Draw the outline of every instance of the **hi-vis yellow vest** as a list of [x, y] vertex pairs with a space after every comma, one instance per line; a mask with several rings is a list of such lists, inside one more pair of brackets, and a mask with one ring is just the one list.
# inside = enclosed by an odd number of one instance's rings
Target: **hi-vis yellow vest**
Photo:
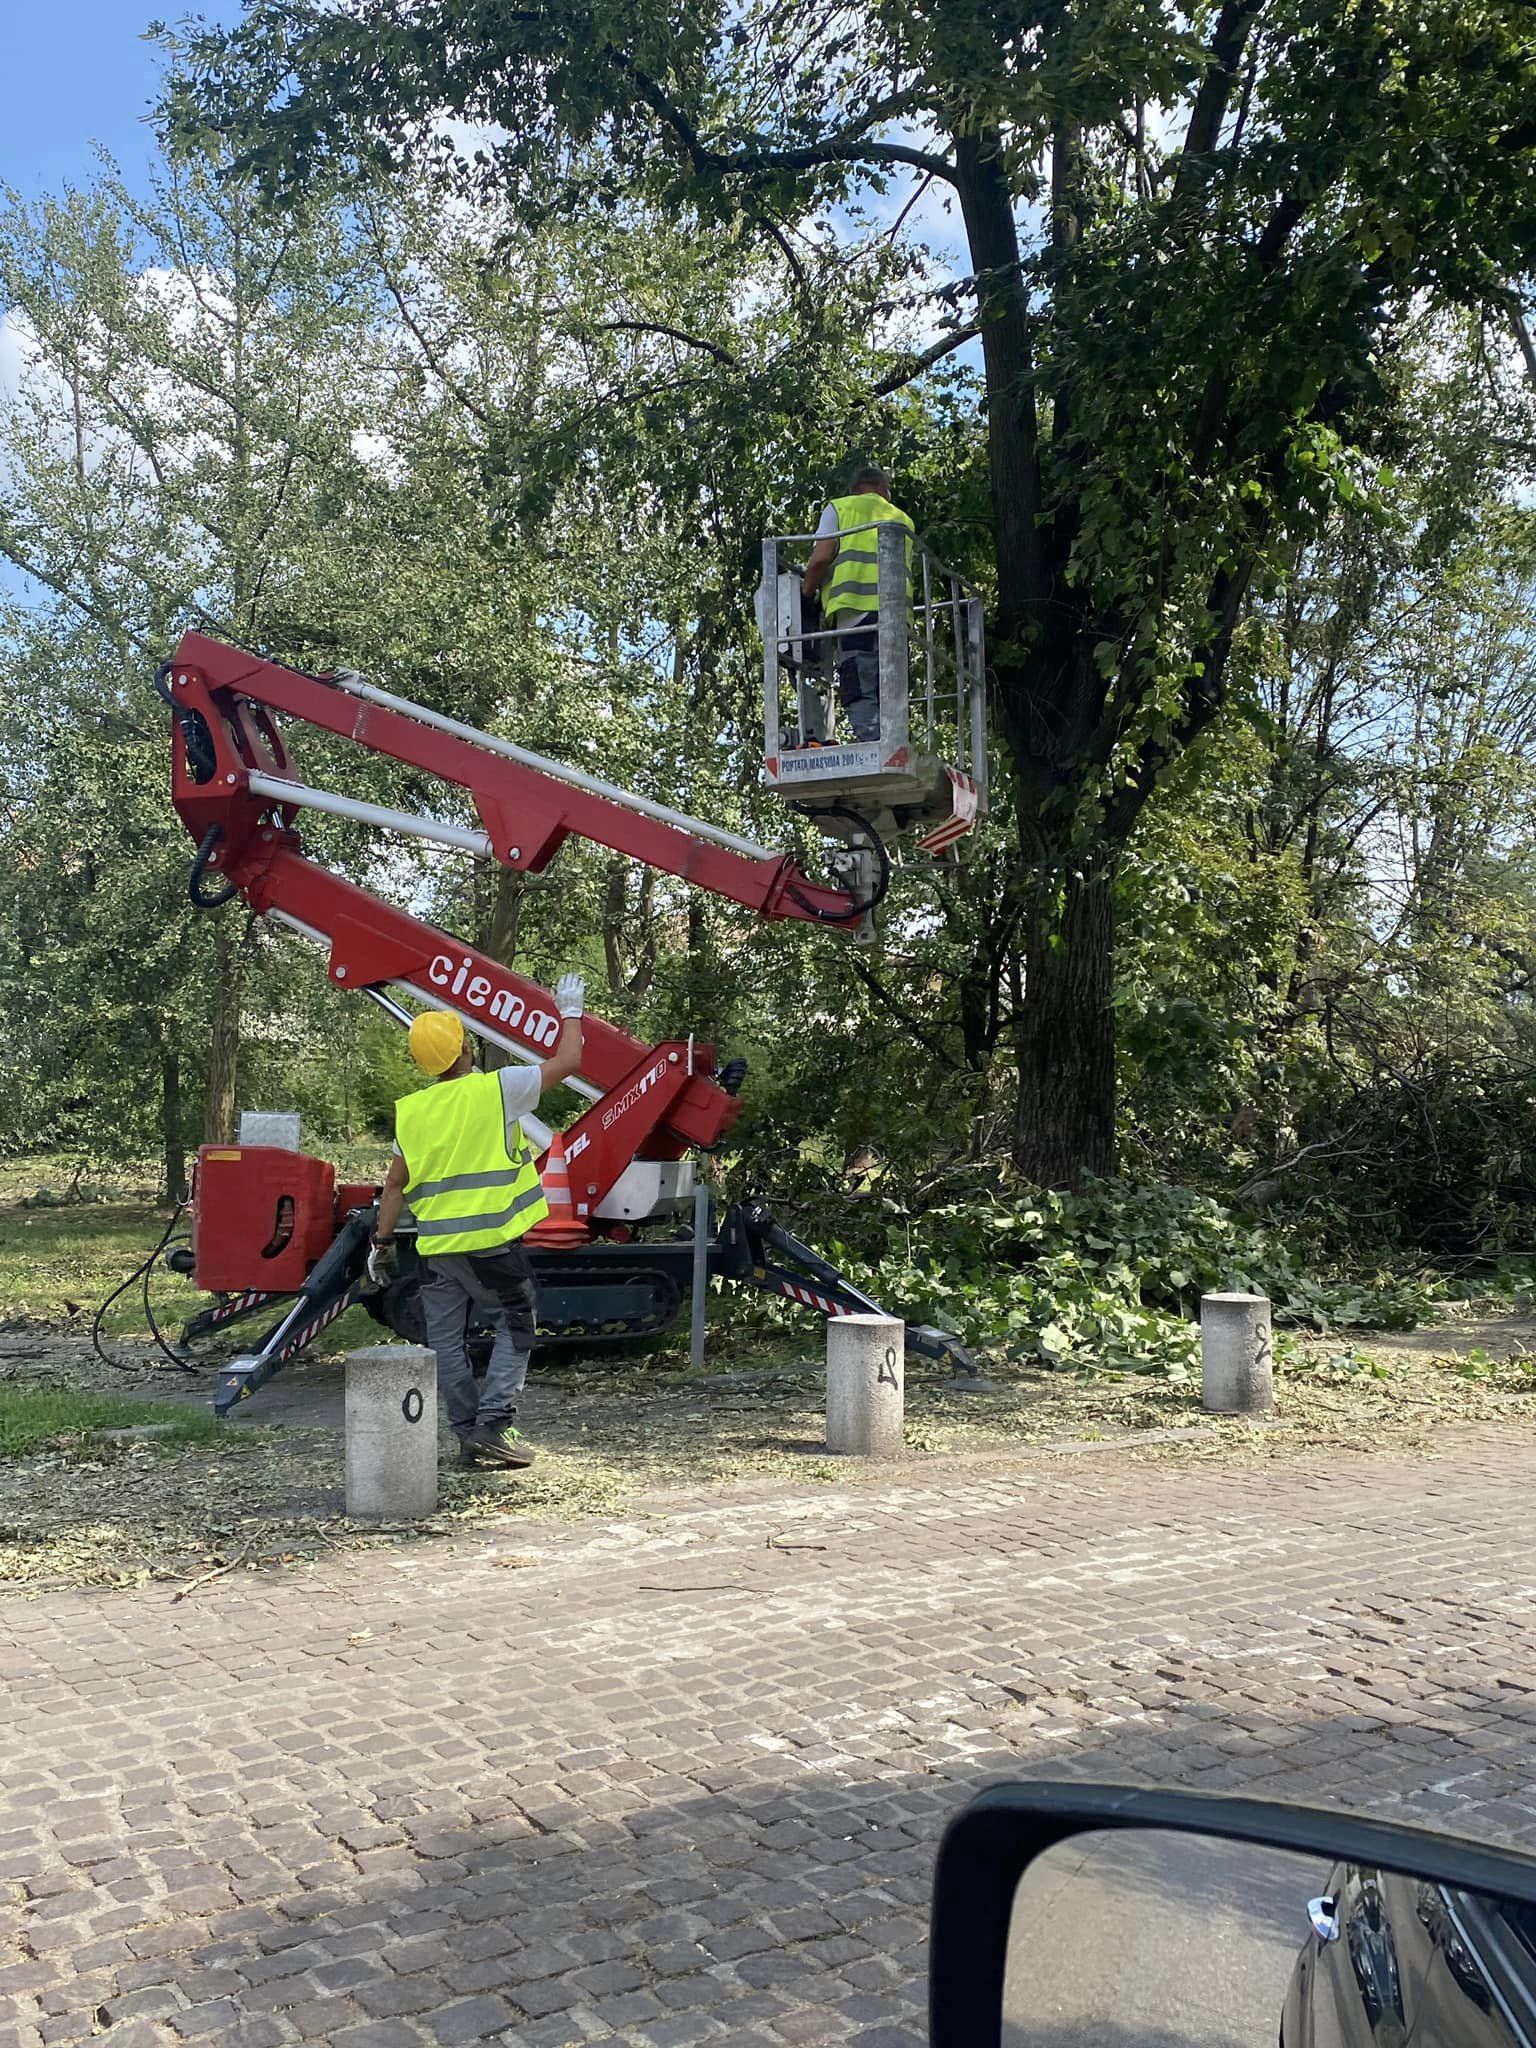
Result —
[[823, 616], [830, 622], [841, 612], [872, 613], [878, 610], [878, 533], [872, 522], [897, 523], [906, 529], [907, 594], [910, 602], [912, 591], [912, 521], [906, 513], [879, 494], [865, 493], [831, 500], [840, 528], [838, 552], [822, 595]]
[[396, 1101], [396, 1137], [409, 1173], [405, 1196], [417, 1223], [417, 1253], [426, 1255], [488, 1251], [509, 1243], [546, 1218], [549, 1212], [532, 1151], [519, 1128], [516, 1154], [509, 1153], [503, 1096], [498, 1073], [470, 1073], [436, 1084]]

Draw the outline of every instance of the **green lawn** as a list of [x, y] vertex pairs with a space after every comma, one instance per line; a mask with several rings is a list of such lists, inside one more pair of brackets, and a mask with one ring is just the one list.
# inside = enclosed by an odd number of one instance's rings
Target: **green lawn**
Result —
[[[36, 1321], [87, 1328], [96, 1306], [128, 1277], [160, 1238], [170, 1213], [145, 1201], [119, 1201], [35, 1210], [12, 1202], [0, 1204], [0, 1321]], [[151, 1296], [157, 1319], [166, 1328], [190, 1312], [200, 1298], [190, 1282], [157, 1266]], [[143, 1329], [142, 1298], [137, 1284], [110, 1311], [103, 1328], [117, 1335]]]
[[180, 1405], [156, 1404], [151, 1410], [141, 1401], [53, 1390], [20, 1390], [0, 1387], [0, 1459], [26, 1457], [48, 1449], [67, 1450], [85, 1448], [93, 1436], [104, 1430], [154, 1425], [156, 1433], [148, 1442], [170, 1446], [217, 1442], [227, 1435], [223, 1425], [204, 1410]]

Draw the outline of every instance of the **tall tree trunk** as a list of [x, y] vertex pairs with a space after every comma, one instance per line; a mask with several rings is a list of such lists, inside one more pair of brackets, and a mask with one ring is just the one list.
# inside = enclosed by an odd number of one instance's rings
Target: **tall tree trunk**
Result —
[[237, 1124], [237, 1081], [242, 983], [248, 924], [242, 924], [237, 914], [228, 914], [214, 919], [214, 966], [204, 1124], [204, 1143], [226, 1144], [235, 1140]]
[[1022, 273], [1016, 220], [1000, 134], [986, 132], [957, 138], [955, 150], [956, 181], [977, 289], [987, 400], [988, 450], [998, 588], [997, 625], [1006, 644], [1028, 630], [1037, 620], [1047, 594], [1047, 576], [1040, 519], [1041, 493], [1037, 400], [1030, 311]]
[[186, 1185], [186, 1163], [182, 1132], [180, 1052], [166, 1020], [162, 1019], [157, 1025], [162, 1093], [161, 1117], [164, 1179], [167, 1197], [172, 1203], [179, 1199]]
[[607, 865], [603, 900], [602, 929], [606, 976], [610, 993], [616, 997], [623, 992], [625, 979], [623, 942], [626, 911], [626, 863], [622, 857], [614, 857]]
[[685, 1014], [683, 1020], [689, 1033], [708, 1040], [719, 1027], [719, 1018], [712, 1014], [711, 992], [715, 959], [706, 904], [701, 894], [696, 891], [690, 893], [687, 904], [687, 971], [685, 981]]
[[[495, 870], [489, 911], [480, 930], [478, 942], [481, 950], [508, 966], [514, 964], [520, 929], [520, 919], [529, 878], [523, 871], [498, 865]], [[484, 1059], [487, 1070], [496, 1070], [508, 1064], [512, 1055], [488, 1039], [484, 1044]]]
[[1013, 1148], [1015, 1162], [1032, 1180], [1050, 1187], [1072, 1187], [1086, 1175], [1105, 1176], [1113, 1172], [1115, 1151], [1115, 1024], [1110, 1002], [1113, 962], [1113, 899], [1108, 872], [1088, 870], [1080, 878], [1069, 870], [1059, 907], [1044, 888], [1037, 893], [1026, 918], [1025, 998], [1016, 1026], [1019, 1081]]
[[[1034, 336], [1001, 137], [983, 132], [955, 142], [957, 184], [977, 288], [987, 396], [989, 460], [998, 588], [994, 643], [998, 708], [1012, 772], [1021, 847], [1020, 883], [1030, 902], [1024, 920], [1025, 982], [1014, 1034], [1020, 1071], [1012, 1153], [1020, 1169], [1040, 1184], [1063, 1187], [1113, 1170], [1115, 1111], [1115, 1024], [1109, 1002], [1113, 963], [1113, 922], [1107, 864], [1076, 879], [1082, 856], [1066, 848], [1080, 755], [1098, 710], [1087, 623], [1066, 599], [1059, 571], [1072, 539], [1070, 520], [1043, 521]], [[1070, 230], [1075, 144], [1066, 134], [1057, 137], [1057, 240]], [[1055, 901], [1060, 877], [1065, 877], [1065, 897]]]

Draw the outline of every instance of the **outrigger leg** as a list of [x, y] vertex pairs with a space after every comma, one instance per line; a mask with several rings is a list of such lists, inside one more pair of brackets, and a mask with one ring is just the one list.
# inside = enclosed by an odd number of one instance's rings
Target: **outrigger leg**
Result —
[[222, 1369], [214, 1399], [215, 1412], [223, 1417], [239, 1402], [249, 1398], [330, 1323], [358, 1299], [366, 1272], [367, 1245], [375, 1211], [371, 1209], [349, 1214], [329, 1248], [316, 1263], [290, 1309], [268, 1333], [256, 1352], [234, 1358]]
[[[808, 1306], [830, 1318], [853, 1314], [887, 1315], [892, 1312], [854, 1286], [845, 1276], [780, 1224], [764, 1203], [751, 1202], [733, 1206], [725, 1216], [711, 1269], [733, 1279]], [[979, 1378], [979, 1370], [971, 1353], [955, 1337], [932, 1326], [905, 1323], [906, 1351], [952, 1368], [957, 1374]]]

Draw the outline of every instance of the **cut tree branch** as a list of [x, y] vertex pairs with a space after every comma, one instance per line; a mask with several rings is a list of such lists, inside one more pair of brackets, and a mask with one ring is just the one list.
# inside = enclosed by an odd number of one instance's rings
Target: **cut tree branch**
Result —
[[647, 333], [664, 336], [696, 350], [707, 353], [716, 361], [727, 367], [738, 367], [739, 359], [726, 347], [707, 338], [693, 335], [664, 323], [635, 319], [620, 318], [595, 322], [598, 331]]
[[979, 323], [971, 323], [945, 337], [922, 352], [910, 356], [895, 370], [879, 381], [873, 388], [874, 396], [889, 395], [913, 381], [941, 360], [976, 337], [980, 330]]

